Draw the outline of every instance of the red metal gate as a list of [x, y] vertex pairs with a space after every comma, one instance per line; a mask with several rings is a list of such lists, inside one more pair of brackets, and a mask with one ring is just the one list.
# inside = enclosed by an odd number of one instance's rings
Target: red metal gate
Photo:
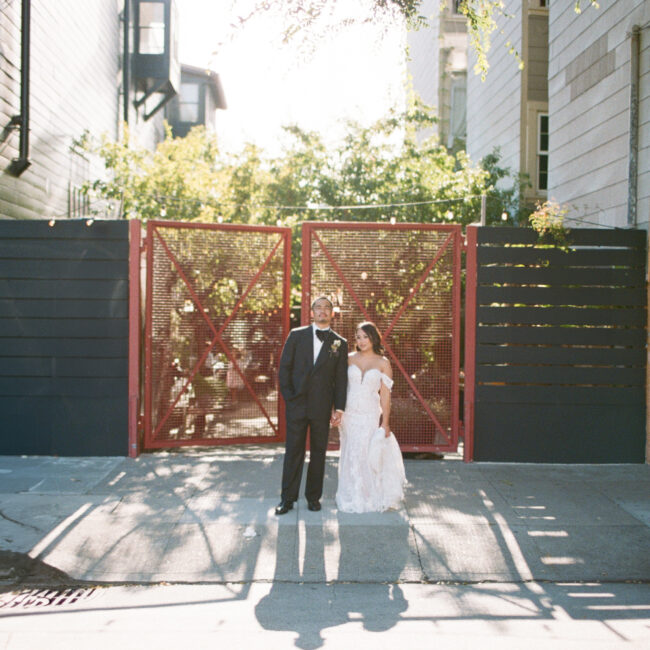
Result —
[[145, 449], [188, 445], [213, 445], [240, 442], [270, 442], [284, 439], [283, 425], [277, 386], [277, 366], [283, 342], [289, 330], [290, 268], [290, 228], [216, 224], [197, 224], [151, 221], [147, 225], [147, 278], [145, 328]]
[[460, 283], [462, 232], [460, 225], [359, 223], [304, 223], [302, 233], [303, 258], [302, 324], [309, 322], [309, 306], [313, 298], [322, 294], [330, 297], [335, 307], [334, 328], [352, 343], [356, 324], [364, 320], [371, 320], [377, 325], [388, 357], [393, 367], [394, 381], [390, 422], [403, 451], [456, 451], [458, 446], [459, 417], [460, 325]]

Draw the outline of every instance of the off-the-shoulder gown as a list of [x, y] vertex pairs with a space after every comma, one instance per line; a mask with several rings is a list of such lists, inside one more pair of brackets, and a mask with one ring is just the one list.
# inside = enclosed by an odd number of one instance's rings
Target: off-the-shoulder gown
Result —
[[336, 497], [337, 506], [340, 511], [358, 513], [380, 511], [399, 507], [402, 500], [405, 482], [404, 466], [399, 446], [393, 434], [388, 437], [379, 425], [381, 411], [379, 391], [382, 383], [390, 390], [394, 382], [385, 374], [376, 368], [363, 371], [355, 363], [348, 366], [348, 382], [346, 406], [340, 429], [340, 452], [338, 486]]

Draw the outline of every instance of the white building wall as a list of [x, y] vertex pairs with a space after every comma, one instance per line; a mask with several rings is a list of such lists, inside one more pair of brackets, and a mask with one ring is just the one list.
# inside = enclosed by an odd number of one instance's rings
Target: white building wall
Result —
[[[600, 10], [585, 6], [582, 14], [576, 14], [571, 3], [551, 2], [549, 18], [549, 111], [550, 119], [549, 182], [549, 197], [574, 207], [574, 223], [585, 226], [600, 225], [627, 227], [629, 175], [631, 56], [630, 31], [634, 25], [646, 25], [650, 19], [650, 0], [626, 0], [626, 2], [600, 3]], [[639, 198], [637, 204], [638, 224], [647, 227], [650, 202], [650, 121], [649, 34], [643, 30], [641, 40], [641, 67], [638, 175]]]
[[501, 155], [500, 166], [509, 167], [515, 172], [519, 172], [521, 151], [521, 93], [522, 75], [516, 60], [505, 45], [509, 41], [516, 50], [522, 52], [522, 21], [521, 0], [507, 0], [505, 10], [512, 18], [498, 17], [498, 28], [492, 35], [492, 45], [489, 55], [490, 68], [484, 82], [474, 73], [475, 55], [471, 47], [468, 60], [467, 87], [467, 151], [472, 161], [478, 161], [498, 147]]
[[[636, 213], [638, 226], [648, 229], [650, 221], [650, 33], [647, 28], [641, 32], [640, 38], [639, 87], [639, 118], [638, 141], [638, 173], [637, 177], [638, 191], [637, 209]], [[646, 0], [643, 7], [643, 16], [639, 21], [639, 25], [648, 25], [650, 18], [650, 3]]]
[[[419, 13], [428, 20], [429, 26], [415, 31], [408, 32], [407, 41], [409, 52], [407, 67], [413, 90], [422, 100], [425, 104], [435, 107], [438, 111], [439, 73], [439, 48], [440, 0], [423, 0]], [[438, 129], [436, 124], [432, 129], [424, 131], [419, 135], [423, 138], [438, 134]]]
[[[15, 130], [0, 147], [0, 217], [24, 219], [67, 216], [69, 184], [80, 184], [90, 173], [90, 162], [84, 157], [69, 150], [74, 138], [78, 138], [86, 128], [95, 135], [105, 132], [112, 137], [117, 137], [118, 118], [117, 114], [120, 52], [118, 7], [115, 0], [58, 0], [54, 2], [32, 2], [31, 21], [30, 110], [29, 158], [32, 164], [17, 178], [8, 174], [6, 170], [12, 159], [18, 156], [19, 133]], [[3, 63], [0, 75], [0, 124], [3, 129], [13, 115], [20, 115], [20, 85], [21, 1], [5, 3], [0, 19], [0, 39]]]
[[[7, 169], [12, 160], [18, 156], [19, 132], [15, 129], [0, 145], [0, 218], [32, 219], [68, 216], [70, 191], [87, 180], [99, 178], [105, 173], [101, 161], [70, 146], [86, 131], [97, 138], [104, 134], [113, 139], [119, 139], [122, 116], [122, 30], [120, 15], [124, 0], [50, 0], [31, 3], [29, 158], [31, 164], [18, 178], [8, 174]], [[3, 2], [0, 15], [0, 133], [13, 116], [20, 114], [21, 31], [21, 1]], [[151, 149], [163, 136], [161, 110], [145, 123], [140, 112], [132, 107], [134, 96], [131, 89], [129, 119], [134, 142]], [[105, 216], [118, 216], [108, 212]]]

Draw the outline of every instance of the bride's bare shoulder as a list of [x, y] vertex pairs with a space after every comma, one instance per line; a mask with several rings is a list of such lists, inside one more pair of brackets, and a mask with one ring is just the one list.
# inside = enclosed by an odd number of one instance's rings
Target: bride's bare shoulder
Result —
[[358, 351], [353, 351], [348, 354], [348, 362], [352, 361], [354, 359], [358, 356]]
[[385, 374], [390, 377], [392, 377], [392, 368], [390, 362], [387, 357], [382, 357], [380, 363], [380, 370]]

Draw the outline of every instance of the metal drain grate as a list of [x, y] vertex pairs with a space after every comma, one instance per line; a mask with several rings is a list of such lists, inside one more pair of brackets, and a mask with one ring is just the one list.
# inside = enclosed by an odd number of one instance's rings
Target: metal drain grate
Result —
[[70, 588], [65, 590], [37, 589], [27, 590], [17, 594], [13, 593], [7, 594], [0, 596], [0, 609], [9, 609], [13, 608], [22, 609], [30, 609], [57, 606], [72, 605], [89, 599], [98, 591], [94, 588], [80, 588], [74, 589]]

